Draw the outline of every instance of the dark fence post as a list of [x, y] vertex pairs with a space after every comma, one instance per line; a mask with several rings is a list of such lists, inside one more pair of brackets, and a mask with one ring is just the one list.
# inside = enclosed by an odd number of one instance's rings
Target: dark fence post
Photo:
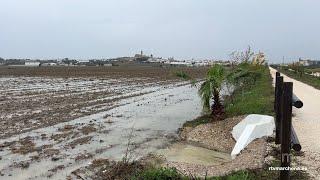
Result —
[[274, 85], [274, 109], [276, 112], [276, 108], [277, 102], [276, 104], [277, 100], [277, 91], [278, 85], [277, 87], [278, 78], [276, 78], [280, 76], [280, 73], [278, 72], [276, 72], [276, 75]]
[[[292, 106], [293, 82], [286, 82], [284, 83], [283, 84], [283, 92], [281, 100], [281, 110], [282, 114], [281, 121], [281, 167], [286, 168], [290, 167], [290, 158], [291, 140], [291, 136]], [[280, 171], [280, 180], [289, 180], [290, 178], [290, 169], [287, 169]]]
[[280, 73], [278, 72], [276, 72], [275, 81], [275, 98], [274, 103], [275, 101], [274, 105], [274, 109], [276, 112], [276, 108], [277, 102], [276, 104], [277, 100], [277, 90], [278, 86], [277, 85], [277, 80], [278, 82], [277, 77], [281, 76], [280, 75]]
[[299, 150], [300, 152], [302, 148], [300, 144], [299, 140], [293, 127], [292, 125], [291, 130], [291, 148], [298, 152]]
[[276, 130], [275, 142], [276, 144], [280, 144], [281, 140], [281, 134], [280, 136], [281, 126], [281, 115], [282, 113], [280, 107], [282, 94], [283, 82], [283, 77], [280, 76], [280, 73], [277, 72], [276, 80], [275, 87], [275, 108], [276, 118], [275, 122]]

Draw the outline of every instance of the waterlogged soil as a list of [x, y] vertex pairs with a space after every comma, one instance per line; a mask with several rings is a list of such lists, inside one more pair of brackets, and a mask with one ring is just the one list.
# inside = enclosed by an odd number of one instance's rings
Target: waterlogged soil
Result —
[[218, 121], [199, 125], [194, 127], [185, 126], [180, 132], [180, 136], [185, 140], [184, 144], [174, 144], [165, 150], [166, 154], [161, 152], [166, 158], [166, 164], [169, 166], [174, 167], [185, 174], [191, 174], [199, 177], [212, 176], [222, 176], [231, 173], [232, 171], [250, 169], [259, 169], [264, 166], [267, 146], [267, 142], [266, 138], [257, 139], [250, 143], [235, 159], [231, 159], [231, 152], [236, 142], [232, 137], [231, 131], [234, 126], [244, 119], [245, 115], [236, 117], [228, 118], [222, 121]]
[[[149, 69], [143, 72], [128, 70], [130, 78], [123, 77], [121, 72], [119, 76], [109, 77], [107, 71], [100, 72], [98, 67], [97, 72], [98, 76], [94, 76], [88, 72], [89, 76], [84, 76], [80, 69], [74, 69], [68, 73], [60, 69], [56, 71], [62, 74], [52, 75], [53, 71], [50, 69], [47, 75], [43, 75], [43, 69], [30, 69], [23, 73], [21, 69], [12, 74], [8, 73], [9, 69], [6, 76], [0, 77], [0, 169], [0, 179], [65, 179], [75, 171], [90, 164], [96, 159], [121, 160], [130, 146], [130, 158], [135, 159], [144, 156], [149, 153], [168, 146], [178, 138], [177, 130], [186, 121], [196, 118], [201, 112], [201, 102], [197, 94], [197, 89], [188, 82], [163, 74], [173, 72], [169, 69]], [[199, 69], [195, 69], [193, 74], [197, 74]], [[116, 70], [109, 70], [117, 75]]]
[[171, 162], [184, 163], [188, 162], [189, 163], [206, 166], [219, 165], [223, 163], [230, 162], [231, 158], [230, 153], [225, 153], [212, 150], [198, 146], [182, 142], [178, 142], [180, 143], [175, 143], [168, 148], [159, 150], [157, 153], [158, 153], [164, 157], [165, 157], [167, 161]]
[[166, 85], [182, 81], [176, 77], [175, 72], [184, 71], [194, 78], [200, 78], [204, 76], [205, 68], [171, 68], [149, 67], [48, 67], [35, 68], [15, 67], [0, 67], [0, 137], [7, 137], [14, 134], [28, 131], [42, 127], [52, 126], [52, 125], [87, 115], [108, 110], [118, 105], [116, 102], [122, 99], [145, 94], [155, 90], [146, 88], [156, 87], [160, 85]]

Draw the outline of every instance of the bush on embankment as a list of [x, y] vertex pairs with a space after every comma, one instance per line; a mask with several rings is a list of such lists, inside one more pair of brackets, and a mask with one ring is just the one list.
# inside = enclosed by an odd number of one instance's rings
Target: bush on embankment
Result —
[[247, 114], [260, 114], [273, 115], [273, 110], [274, 90], [272, 86], [272, 78], [270, 74], [268, 66], [246, 66], [245, 68], [255, 72], [255, 76], [253, 81], [247, 81], [250, 83], [244, 83], [240, 84], [236, 87], [234, 92], [230, 96], [226, 98], [224, 103], [227, 117], [230, 117]]

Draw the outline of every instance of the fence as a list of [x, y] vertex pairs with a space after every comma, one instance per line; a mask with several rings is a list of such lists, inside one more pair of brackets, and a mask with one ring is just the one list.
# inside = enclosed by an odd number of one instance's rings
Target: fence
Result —
[[[275, 126], [276, 124], [276, 131], [275, 144], [281, 144], [281, 167], [290, 167], [290, 160], [291, 162], [290, 153], [291, 149], [297, 151], [301, 151], [301, 146], [297, 136], [292, 125], [292, 106], [299, 108], [303, 107], [303, 102], [295, 95], [293, 93], [293, 82], [284, 82], [282, 77], [279, 72], [276, 73], [275, 90], [275, 99], [274, 108], [276, 115]], [[280, 171], [280, 180], [290, 180], [290, 169]]]

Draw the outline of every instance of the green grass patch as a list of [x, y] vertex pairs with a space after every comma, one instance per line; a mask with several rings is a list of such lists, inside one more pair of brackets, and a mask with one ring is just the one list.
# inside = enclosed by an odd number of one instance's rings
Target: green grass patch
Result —
[[317, 89], [320, 89], [320, 77], [316, 77], [311, 75], [305, 74], [304, 73], [301, 77], [300, 74], [293, 71], [291, 71], [287, 69], [280, 68], [280, 69], [278, 68], [277, 70], [282, 73], [292, 78], [307, 84]]
[[202, 178], [196, 177], [192, 175], [183, 175], [180, 173], [174, 168], [164, 167], [160, 167], [162, 168], [150, 168], [137, 174], [130, 179], [135, 180], [142, 180], [146, 179], [151, 180], [166, 180], [170, 179], [175, 180], [191, 180], [189, 179], [196, 180], [200, 180], [204, 179], [211, 180], [256, 180], [258, 176], [253, 172], [251, 171], [244, 170], [233, 172], [228, 175], [216, 177], [208, 177]]
[[205, 179], [212, 180], [255, 180], [257, 179], [255, 174], [253, 172], [245, 170], [241, 170], [239, 171], [233, 172], [230, 174], [225, 176], [215, 177], [211, 177]]
[[180, 179], [184, 179], [184, 177], [180, 174], [179, 174], [175, 168], [167, 168], [161, 167], [159, 168], [149, 168], [137, 174], [130, 179], [135, 180], [142, 180], [146, 179], [151, 180], [162, 180], [171, 179], [175, 179], [179, 180]]
[[183, 127], [195, 127], [201, 124], [205, 124], [210, 122], [212, 121], [212, 117], [209, 115], [205, 115], [201, 116], [197, 118], [190, 121], [185, 122], [183, 125]]
[[272, 78], [269, 71], [268, 67], [262, 66], [256, 71], [261, 74], [256, 80], [254, 84], [249, 85], [245, 85], [235, 90], [233, 94], [233, 98], [226, 98], [224, 104], [227, 117], [231, 117], [236, 116], [247, 114], [260, 114], [273, 115], [274, 113], [273, 109], [274, 93], [274, 89], [272, 86]]
[[[204, 180], [202, 179], [209, 180], [258, 180], [256, 179], [263, 180], [274, 180], [278, 179], [279, 173], [278, 171], [269, 171], [268, 168], [261, 169], [255, 170], [242, 170], [236, 171], [224, 176], [208, 177], [203, 178], [197, 177], [193, 175], [183, 175], [176, 170], [175, 168], [163, 167], [161, 168], [150, 168], [137, 174], [130, 179], [135, 180], [142, 180], [146, 179], [151, 180], [165, 180], [169, 179], [176, 180]], [[307, 179], [308, 177], [307, 175], [301, 172], [294, 172], [296, 173], [292, 173], [291, 178], [294, 179]], [[274, 163], [277, 164], [279, 163]], [[280, 165], [275, 165], [278, 166]]]
[[185, 80], [189, 80], [190, 78], [190, 76], [186, 73], [183, 71], [179, 71], [175, 73], [176, 76]]

